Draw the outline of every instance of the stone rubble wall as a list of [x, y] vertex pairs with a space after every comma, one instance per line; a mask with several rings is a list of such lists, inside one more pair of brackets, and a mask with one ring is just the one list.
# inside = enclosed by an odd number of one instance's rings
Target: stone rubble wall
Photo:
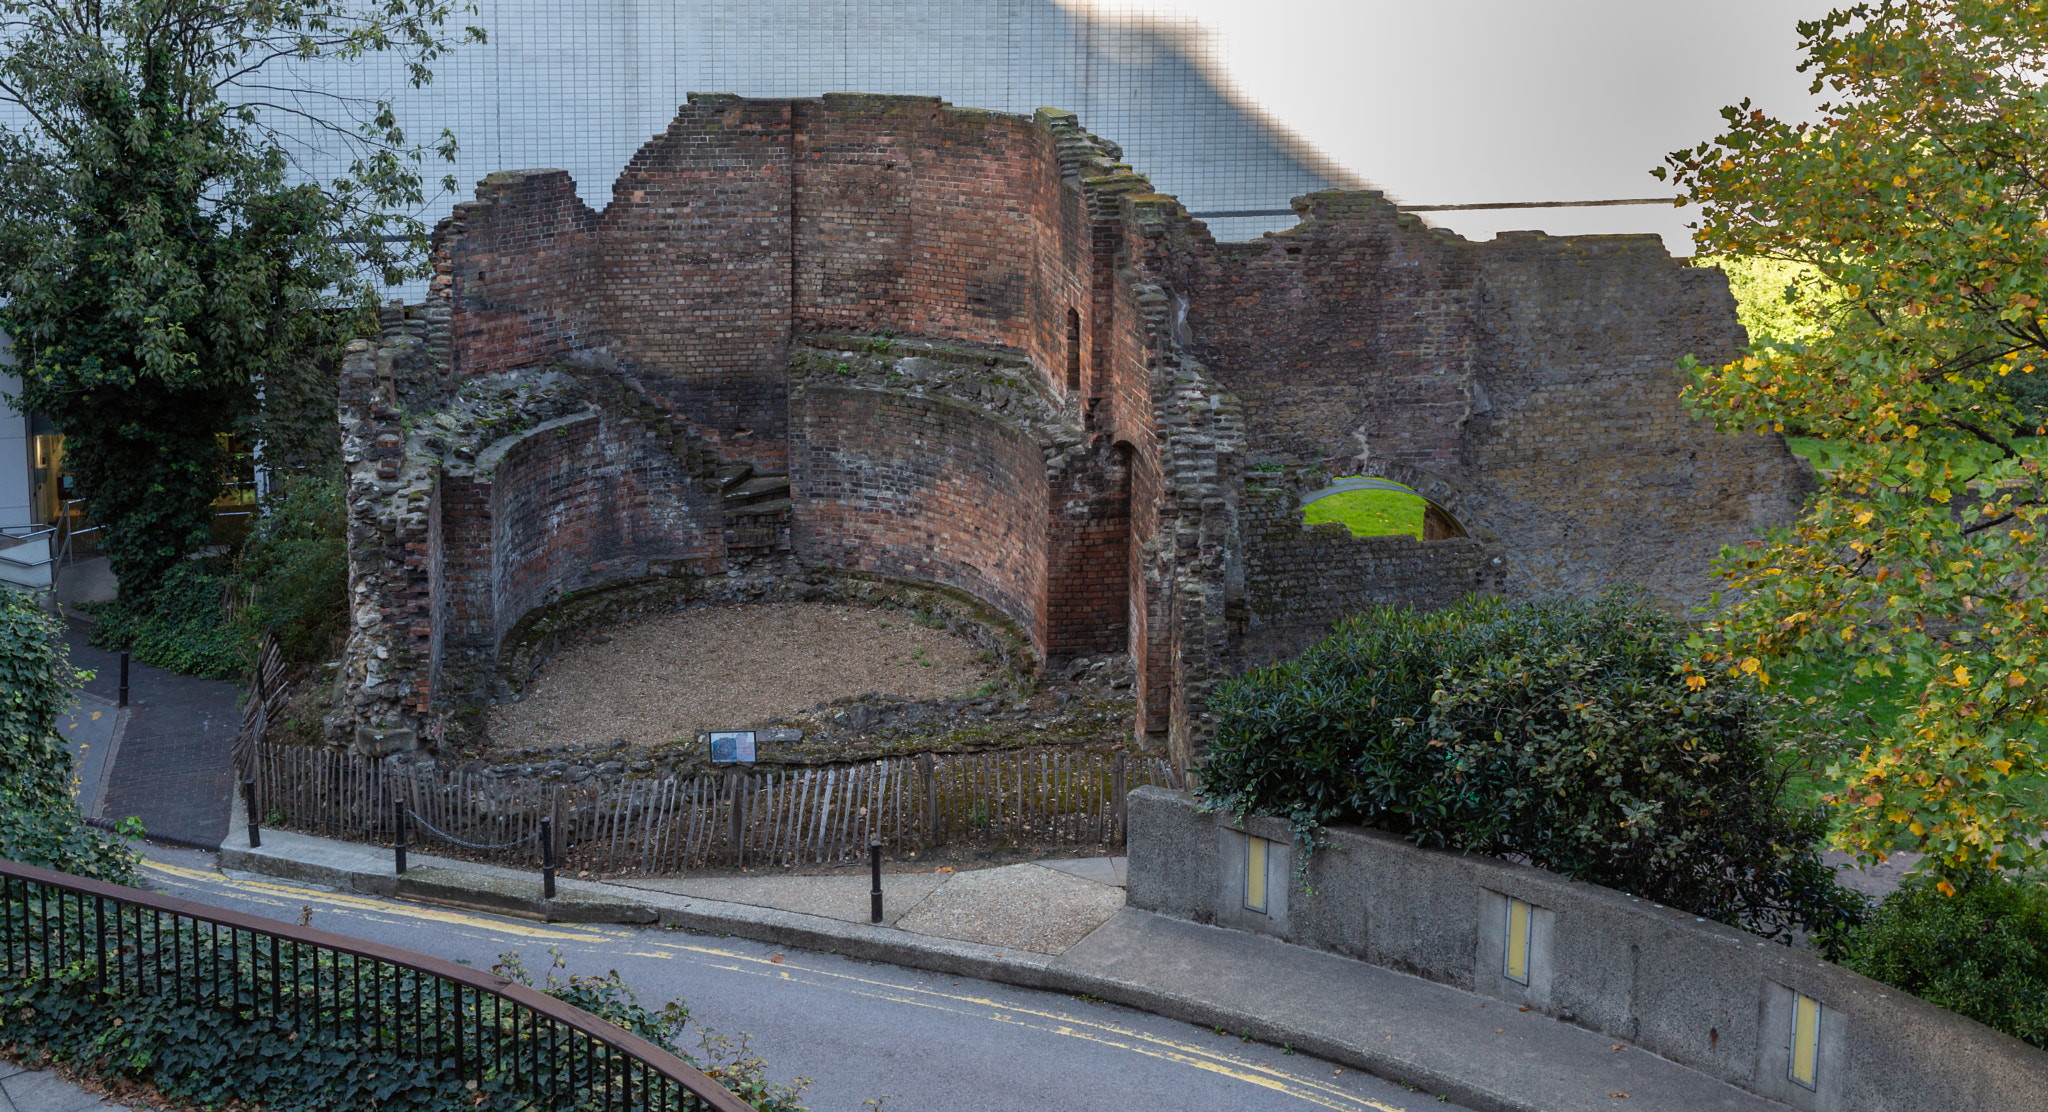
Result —
[[1374, 606], [1407, 605], [1434, 610], [1454, 604], [1470, 594], [1500, 594], [1506, 577], [1506, 555], [1497, 538], [1482, 536], [1427, 541], [1404, 535], [1355, 538], [1345, 526], [1332, 522], [1304, 528], [1300, 499], [1304, 487], [1321, 485], [1270, 472], [1247, 476], [1243, 515], [1247, 558], [1247, 582], [1242, 605], [1233, 614], [1234, 657], [1245, 668], [1291, 657], [1329, 634], [1335, 622]]

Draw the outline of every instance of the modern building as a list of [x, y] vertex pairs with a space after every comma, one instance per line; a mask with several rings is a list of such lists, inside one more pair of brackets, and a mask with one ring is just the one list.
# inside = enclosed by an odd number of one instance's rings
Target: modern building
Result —
[[[1041, 0], [482, 0], [477, 18], [489, 35], [489, 45], [466, 47], [436, 63], [436, 80], [415, 90], [396, 59], [374, 57], [352, 63], [294, 63], [285, 75], [266, 73], [253, 99], [273, 99], [280, 85], [300, 87], [303, 106], [330, 114], [337, 103], [371, 104], [388, 98], [411, 135], [428, 138], [448, 128], [461, 147], [454, 165], [428, 167], [430, 176], [452, 175], [459, 188], [433, 197], [420, 214], [430, 224], [447, 215], [485, 175], [514, 166], [568, 170], [585, 202], [602, 209], [613, 180], [649, 137], [664, 130], [693, 90], [761, 97], [813, 96], [834, 91], [936, 95], [954, 103], [1027, 115], [1046, 105], [1074, 112], [1120, 147], [1123, 160], [1205, 216], [1220, 238], [1245, 239], [1294, 224], [1289, 198], [1327, 188], [1357, 188], [1362, 182], [1272, 119], [1227, 79], [1226, 44], [1162, 5], [1060, 3]], [[13, 537], [56, 523], [62, 512], [61, 437], [33, 434], [33, 417], [0, 409], [0, 525]], [[271, 114], [307, 174], [323, 179], [345, 172], [352, 153], [345, 141], [294, 116]], [[392, 291], [392, 297], [416, 303], [426, 292], [423, 284]]]
[[45, 458], [61, 450], [61, 438], [39, 428], [35, 417], [14, 407], [22, 385], [12, 370], [16, 359], [4, 336], [0, 336], [0, 582], [35, 589], [51, 584], [55, 550], [50, 543], [55, 531], [46, 524], [56, 519], [59, 500], [56, 471]]

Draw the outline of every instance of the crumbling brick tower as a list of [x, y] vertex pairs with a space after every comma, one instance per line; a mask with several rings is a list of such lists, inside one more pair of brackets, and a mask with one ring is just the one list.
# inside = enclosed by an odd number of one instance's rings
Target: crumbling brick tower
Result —
[[[766, 100], [696, 95], [636, 156], [595, 213], [558, 170], [492, 174], [437, 232], [438, 277], [427, 305], [389, 314], [382, 344], [359, 343], [345, 372], [354, 618], [337, 726], [371, 752], [428, 743], [506, 693], [581, 616], [705, 597], [820, 597], [848, 573], [943, 585], [1001, 613], [1041, 662], [1128, 648], [1138, 667], [1139, 732], [1189, 760], [1206, 737], [1202, 706], [1213, 683], [1248, 664], [1299, 648], [1340, 615], [1380, 601], [1440, 606], [1473, 591], [1583, 594], [1620, 579], [1641, 582], [1675, 604], [1699, 599], [1716, 549], [1790, 517], [1811, 479], [1776, 435], [1723, 436], [1682, 413], [1675, 363], [1731, 357], [1743, 339], [1721, 274], [1681, 266], [1651, 236], [1553, 238], [1524, 232], [1476, 245], [1399, 213], [1376, 192], [1298, 198], [1299, 226], [1251, 243], [1222, 243], [1064, 112], [1025, 117], [953, 108], [931, 98], [846, 95]], [[1430, 498], [1433, 539], [1365, 538], [1301, 524], [1300, 495], [1350, 473], [1395, 477]]]

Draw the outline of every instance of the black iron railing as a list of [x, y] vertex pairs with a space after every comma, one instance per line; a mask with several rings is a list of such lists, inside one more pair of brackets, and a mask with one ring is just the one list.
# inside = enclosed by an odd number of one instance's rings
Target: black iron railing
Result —
[[675, 1054], [632, 1033], [515, 981], [418, 953], [11, 862], [0, 861], [0, 976], [23, 988], [60, 981], [104, 999], [133, 996], [188, 1005], [240, 1024], [263, 1023], [337, 1050], [400, 1056], [451, 1088], [499, 1096], [525, 1107], [613, 1112], [751, 1111], [751, 1107]]

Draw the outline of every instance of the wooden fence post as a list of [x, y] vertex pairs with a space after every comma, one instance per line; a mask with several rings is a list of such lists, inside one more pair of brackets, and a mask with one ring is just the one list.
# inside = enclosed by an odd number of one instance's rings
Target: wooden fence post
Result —
[[736, 770], [730, 770], [726, 776], [726, 792], [730, 799], [729, 820], [731, 863], [735, 868], [740, 864], [743, 833], [743, 824], [740, 787], [741, 774]]
[[935, 757], [930, 752], [918, 756], [917, 765], [922, 784], [925, 817], [924, 826], [924, 845], [928, 850], [940, 843], [940, 833], [938, 825], [938, 808]]
[[1113, 788], [1115, 824], [1114, 841], [1123, 843], [1127, 834], [1127, 812], [1126, 808], [1127, 780], [1127, 769], [1126, 754], [1121, 750], [1117, 750], [1113, 778]]

